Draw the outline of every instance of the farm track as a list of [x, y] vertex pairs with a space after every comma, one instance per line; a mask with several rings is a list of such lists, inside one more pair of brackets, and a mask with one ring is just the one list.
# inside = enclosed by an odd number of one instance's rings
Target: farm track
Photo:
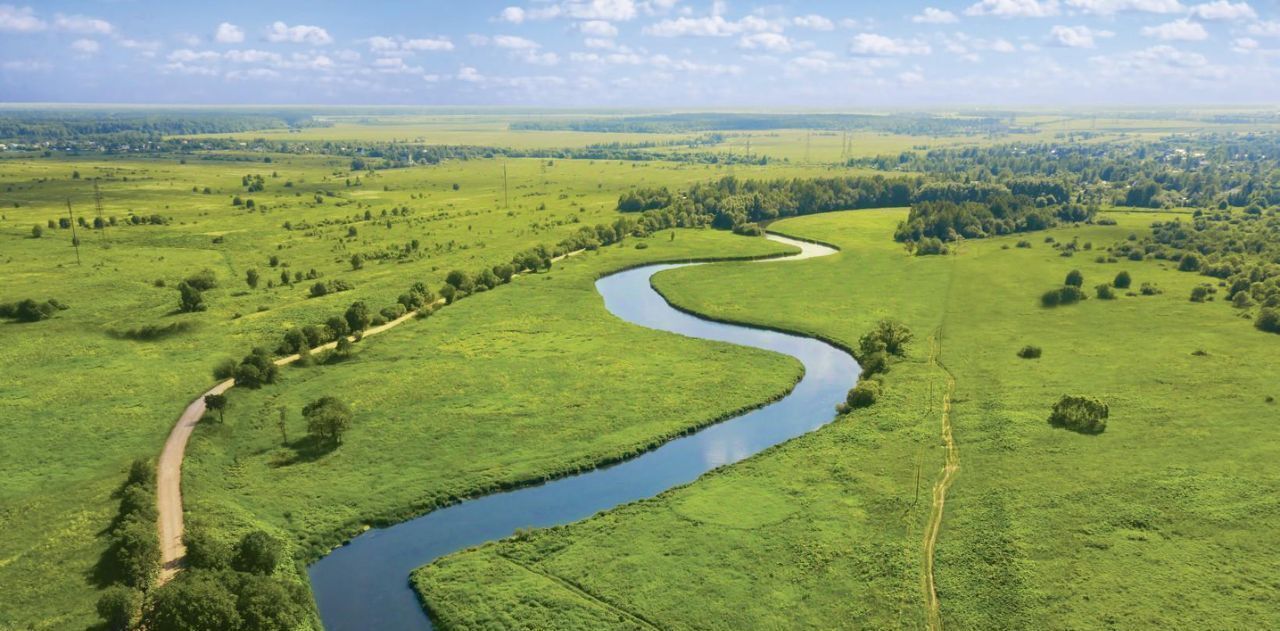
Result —
[[942, 525], [946, 496], [959, 469], [959, 453], [954, 441], [951, 414], [956, 382], [953, 374], [940, 360], [942, 348], [942, 331], [940, 327], [930, 338], [929, 365], [939, 367], [945, 376], [945, 388], [942, 401], [941, 423], [943, 444], [945, 451], [944, 465], [932, 489], [932, 505], [924, 536], [924, 561], [923, 582], [926, 599], [927, 627], [932, 631], [940, 631], [943, 627], [935, 579], [935, 549]]

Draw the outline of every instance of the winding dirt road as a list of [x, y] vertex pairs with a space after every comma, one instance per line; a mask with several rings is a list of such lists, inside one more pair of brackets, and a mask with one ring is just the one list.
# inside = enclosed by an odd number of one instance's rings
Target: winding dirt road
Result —
[[927, 599], [927, 626], [932, 631], [941, 631], [943, 627], [935, 580], [935, 550], [942, 524], [946, 496], [959, 469], [959, 454], [954, 441], [951, 421], [952, 401], [956, 385], [955, 377], [941, 362], [942, 333], [940, 328], [930, 339], [930, 350], [929, 363], [941, 369], [945, 376], [946, 385], [942, 402], [942, 435], [945, 451], [945, 461], [939, 477], [933, 486], [931, 511], [924, 535], [924, 587]]

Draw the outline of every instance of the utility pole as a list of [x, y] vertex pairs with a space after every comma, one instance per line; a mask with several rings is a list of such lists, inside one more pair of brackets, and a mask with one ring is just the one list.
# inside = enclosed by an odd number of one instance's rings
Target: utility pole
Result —
[[67, 203], [68, 214], [70, 219], [70, 223], [73, 234], [72, 243], [76, 253], [77, 265], [81, 265], [81, 262], [79, 250], [79, 241], [76, 228], [76, 223], [69, 197]]
[[96, 215], [101, 231], [100, 236], [104, 245], [108, 242], [107, 235], [107, 223], [103, 212], [102, 201], [102, 197], [97, 179], [95, 177], [94, 182], [94, 194]]

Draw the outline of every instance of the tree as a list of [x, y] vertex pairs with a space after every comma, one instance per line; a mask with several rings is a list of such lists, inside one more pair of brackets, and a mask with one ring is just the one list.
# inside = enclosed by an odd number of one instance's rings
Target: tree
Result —
[[905, 356], [907, 346], [913, 338], [913, 333], [903, 324], [893, 320], [883, 319], [878, 322], [873, 330], [864, 335], [860, 340], [860, 355], [872, 355], [877, 352], [882, 352], [897, 356]]
[[153, 520], [128, 519], [117, 531], [112, 552], [113, 565], [124, 584], [141, 590], [150, 586], [158, 574], [160, 568], [161, 554]]
[[1109, 284], [1100, 284], [1095, 287], [1096, 297], [1103, 300], [1111, 300], [1117, 298], [1114, 290]]
[[44, 229], [43, 227], [37, 224], [32, 227], [31, 233], [33, 238], [38, 239], [42, 237]]
[[359, 253], [352, 255], [350, 259], [350, 263], [353, 270], [358, 270], [362, 269], [364, 263], [363, 258]]
[[271, 359], [270, 355], [265, 349], [256, 348], [244, 358], [238, 366], [235, 375], [236, 385], [252, 389], [259, 389], [262, 385], [274, 383], [278, 375], [278, 368]]
[[474, 288], [474, 282], [471, 277], [467, 272], [460, 270], [453, 270], [446, 276], [446, 283], [452, 286], [460, 292], [465, 293], [471, 292]]
[[1190, 301], [1195, 302], [1204, 302], [1207, 298], [1210, 292], [1208, 287], [1204, 285], [1200, 285], [1193, 288], [1190, 295]]
[[1082, 273], [1078, 270], [1073, 270], [1066, 276], [1064, 284], [1068, 286], [1079, 288], [1083, 286], [1084, 279]]
[[346, 404], [332, 396], [325, 396], [306, 405], [301, 412], [306, 420], [308, 433], [320, 442], [335, 445], [341, 444], [343, 436], [352, 423], [352, 412]]
[[504, 264], [493, 267], [493, 272], [501, 281], [503, 283], [509, 283], [513, 277], [515, 271], [512, 265], [508, 264]]
[[180, 311], [186, 313], [206, 311], [207, 307], [203, 300], [203, 296], [200, 290], [186, 281], [181, 281], [178, 286], [178, 290], [180, 293]]
[[204, 397], [204, 402], [208, 410], [213, 410], [218, 412], [219, 422], [224, 422], [224, 413], [227, 406], [228, 400], [226, 396], [222, 394], [209, 394]]
[[879, 382], [874, 380], [861, 380], [847, 393], [846, 404], [847, 408], [852, 409], [856, 409], [868, 407], [874, 404], [881, 394], [881, 386]]
[[371, 320], [371, 316], [367, 305], [361, 301], [356, 301], [345, 312], [344, 317], [351, 332], [355, 332], [362, 331], [368, 327]]
[[246, 273], [246, 284], [252, 289], [256, 289], [259, 283], [260, 277], [259, 272], [255, 269], [249, 269]]
[[283, 553], [283, 544], [269, 533], [258, 530], [245, 535], [236, 547], [235, 554], [232, 560], [232, 567], [238, 571], [256, 574], [268, 575], [273, 573]]
[[114, 586], [107, 589], [97, 601], [96, 609], [109, 631], [125, 631], [130, 628], [138, 613], [141, 601], [137, 591], [121, 586]]
[[445, 300], [446, 304], [453, 304], [458, 297], [458, 291], [453, 285], [446, 283], [440, 288], [440, 296]]
[[1113, 286], [1118, 289], [1126, 289], [1130, 288], [1132, 280], [1128, 271], [1121, 271], [1116, 276], [1113, 282]]
[[189, 631], [195, 629], [239, 629], [242, 621], [237, 609], [235, 596], [214, 576], [201, 572], [188, 572], [155, 591], [144, 611], [142, 627], [150, 631]]
[[295, 588], [271, 577], [249, 574], [238, 574], [234, 590], [237, 596], [237, 610], [242, 618], [242, 631], [292, 631], [301, 627], [306, 618], [306, 613], [302, 604], [307, 596]]
[[230, 547], [223, 541], [214, 537], [202, 528], [189, 527], [184, 534], [184, 544], [186, 548], [186, 563], [191, 568], [216, 570], [226, 568], [230, 563], [232, 553]]
[[1199, 271], [1201, 264], [1200, 259], [1194, 254], [1187, 253], [1182, 256], [1178, 267], [1179, 271], [1190, 272]]

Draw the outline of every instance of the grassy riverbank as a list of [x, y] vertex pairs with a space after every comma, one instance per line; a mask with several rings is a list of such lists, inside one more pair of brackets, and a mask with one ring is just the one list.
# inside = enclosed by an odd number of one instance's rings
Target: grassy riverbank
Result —
[[[1203, 279], [1160, 262], [1096, 263], [1091, 251], [1064, 258], [1042, 240], [1047, 236], [1104, 247], [1148, 228], [1154, 213], [1114, 214], [1119, 225], [1066, 227], [1034, 235], [965, 242], [954, 256], [910, 257], [890, 237], [904, 211], [866, 211], [809, 217], [777, 223], [775, 229], [838, 244], [843, 254], [786, 267], [729, 265], [669, 272], [655, 280], [662, 292], [684, 307], [719, 317], [821, 334], [851, 344], [879, 317], [898, 317], [917, 333], [908, 360], [887, 375], [885, 400], [818, 431], [660, 496], [582, 522], [447, 557], [415, 574], [416, 586], [447, 626], [575, 627], [630, 626], [618, 613], [668, 629], [830, 625], [832, 620], [856, 620], [859, 626], [917, 628], [925, 623], [921, 527], [929, 509], [929, 489], [941, 466], [940, 409], [944, 377], [927, 359], [928, 336], [941, 332], [941, 360], [957, 380], [952, 419], [962, 467], [948, 498], [935, 561], [943, 622], [952, 628], [1267, 627], [1280, 624], [1273, 602], [1280, 559], [1262, 534], [1280, 527], [1280, 479], [1273, 466], [1280, 448], [1269, 438], [1276, 412], [1270, 362], [1280, 343], [1221, 306], [1190, 303], [1186, 296]], [[1151, 282], [1165, 291], [1044, 310], [1038, 297], [1078, 268], [1091, 288], [1128, 269], [1135, 285]], [[1092, 437], [1053, 428], [1046, 422], [1051, 406], [1064, 393], [1099, 397], [1112, 406], [1107, 432]], [[1020, 360], [1017, 351], [1026, 344], [1043, 347], [1041, 359]], [[920, 500], [915, 500], [917, 462], [921, 465]], [[1021, 237], [1032, 241], [1032, 248], [1012, 247]]]

